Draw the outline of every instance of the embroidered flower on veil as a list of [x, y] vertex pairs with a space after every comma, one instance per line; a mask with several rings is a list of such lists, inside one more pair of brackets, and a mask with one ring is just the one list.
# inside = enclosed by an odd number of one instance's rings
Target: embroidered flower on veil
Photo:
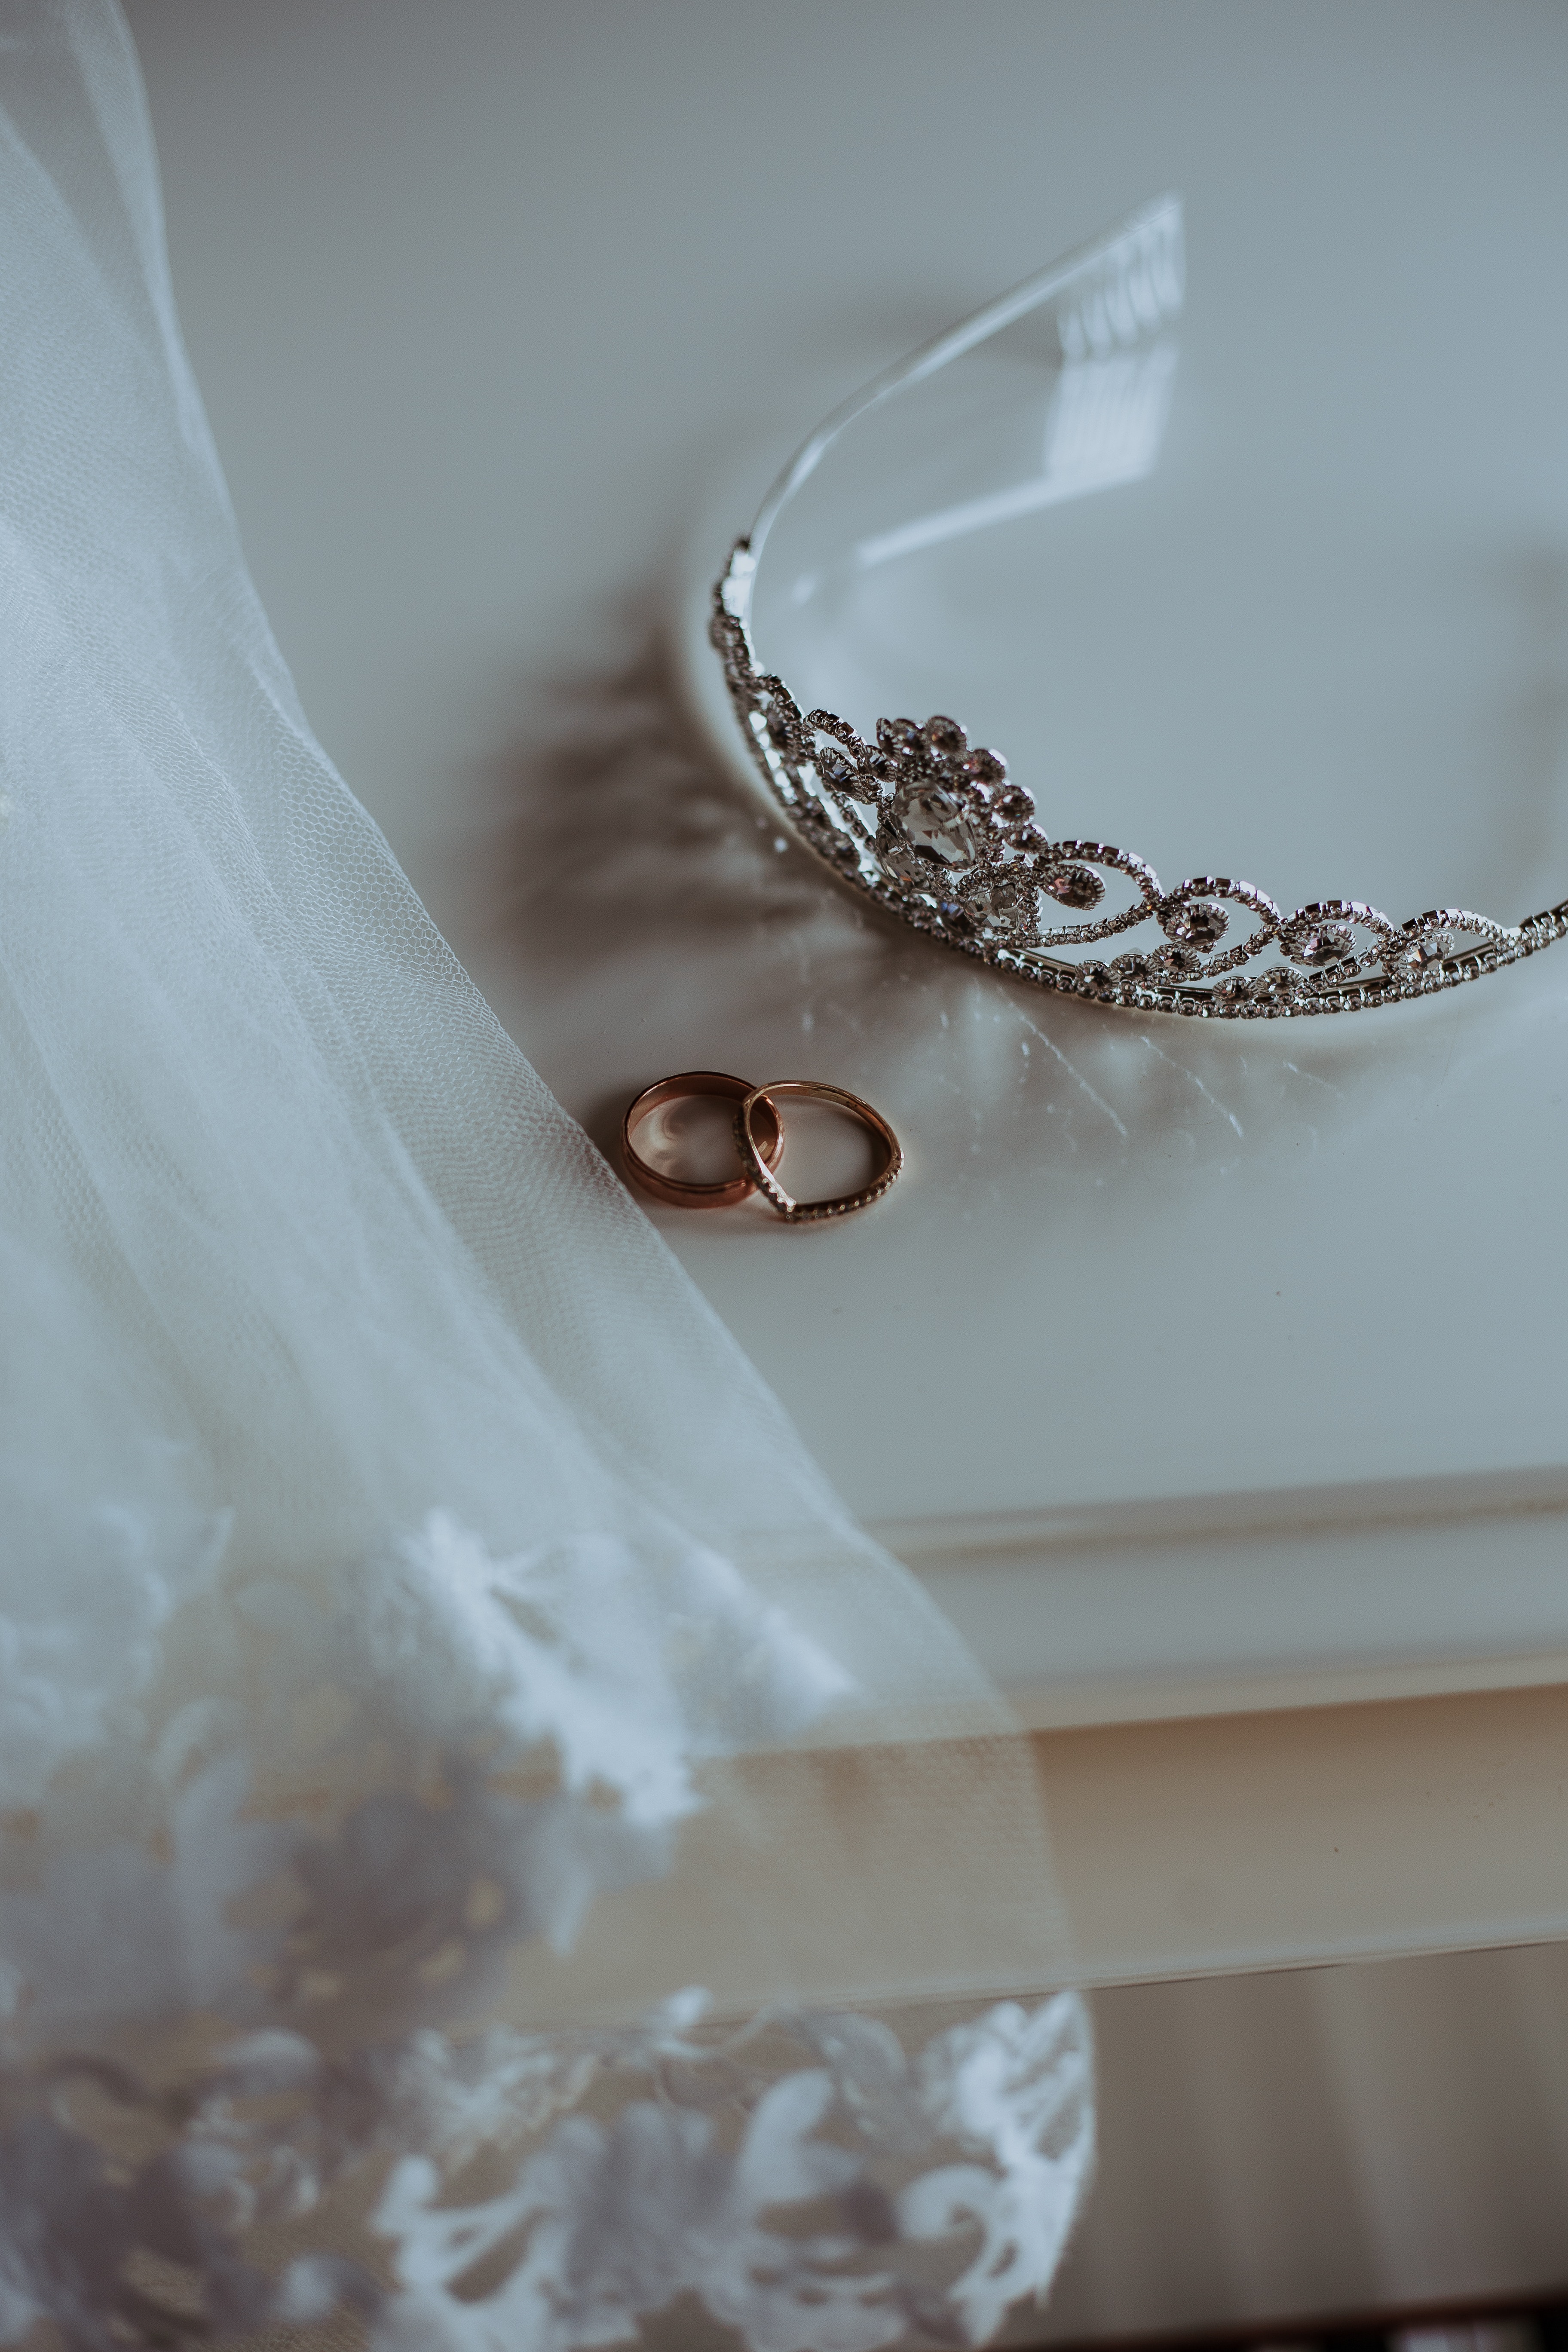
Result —
[[645, 1565], [621, 1539], [601, 1534], [500, 1560], [449, 1512], [437, 1510], [363, 1582], [363, 1605], [353, 1622], [372, 1675], [392, 1702], [445, 1737], [490, 1734], [526, 1752], [542, 1739], [553, 1743], [565, 1791], [583, 1795], [597, 1785], [614, 1792], [627, 1825], [649, 1829], [673, 1823], [696, 1807], [690, 1762], [760, 1740], [789, 1738], [855, 1688], [851, 1677], [775, 1608], [764, 1607], [730, 1562], [707, 1547], [679, 1547], [651, 1585]]

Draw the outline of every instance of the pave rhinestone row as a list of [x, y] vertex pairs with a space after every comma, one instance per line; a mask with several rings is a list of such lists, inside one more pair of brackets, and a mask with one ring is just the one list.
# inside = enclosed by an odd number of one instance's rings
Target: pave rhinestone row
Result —
[[[1049, 839], [1037, 822], [1034, 799], [994, 751], [970, 747], [963, 729], [951, 718], [880, 719], [869, 744], [843, 719], [820, 708], [803, 713], [779, 677], [758, 670], [743, 618], [752, 560], [742, 540], [715, 592], [711, 635], [743, 735], [765, 784], [800, 835], [845, 881], [941, 942], [1025, 980], [1112, 1005], [1202, 1018], [1285, 1019], [1361, 1009], [1439, 993], [1530, 955], [1568, 933], [1568, 899], [1510, 929], [1463, 909], [1434, 909], [1397, 924], [1364, 901], [1320, 901], [1285, 914], [1265, 892], [1246, 882], [1204, 875], [1166, 891], [1148, 863], [1107, 843]], [[1095, 943], [1151, 924], [1160, 940], [1101, 960], [1066, 961], [1052, 950]], [[1109, 875], [1131, 887], [1131, 904], [1101, 916]], [[1054, 923], [1047, 907], [1080, 919]], [[1270, 950], [1278, 959], [1244, 971]]]

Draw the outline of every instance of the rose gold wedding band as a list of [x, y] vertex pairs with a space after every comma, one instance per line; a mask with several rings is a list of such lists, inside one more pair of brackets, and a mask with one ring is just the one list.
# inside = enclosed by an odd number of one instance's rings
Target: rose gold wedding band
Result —
[[668, 1102], [704, 1094], [754, 1105], [759, 1139], [754, 1150], [757, 1164], [770, 1169], [783, 1149], [783, 1132], [776, 1112], [761, 1089], [751, 1088], [748, 1083], [727, 1074], [711, 1071], [692, 1071], [668, 1076], [647, 1088], [628, 1106], [623, 1120], [622, 1149], [627, 1171], [643, 1189], [667, 1204], [700, 1209], [736, 1205], [749, 1197], [757, 1184], [750, 1170], [750, 1153], [733, 1177], [719, 1182], [698, 1183], [668, 1176], [652, 1168], [637, 1153], [632, 1138], [646, 1116]]
[[[873, 1107], [847, 1090], [820, 1081], [800, 1079], [772, 1082], [749, 1091], [736, 1114], [736, 1141], [752, 1180], [775, 1211], [788, 1222], [803, 1222], [843, 1215], [876, 1202], [896, 1182], [903, 1165], [902, 1149], [891, 1126]], [[852, 1114], [879, 1139], [887, 1153], [886, 1164], [869, 1184], [853, 1192], [817, 1202], [800, 1202], [784, 1189], [772, 1171], [778, 1154], [765, 1152], [758, 1141], [756, 1115], [765, 1102], [777, 1123], [775, 1097], [783, 1096], [826, 1101]]]

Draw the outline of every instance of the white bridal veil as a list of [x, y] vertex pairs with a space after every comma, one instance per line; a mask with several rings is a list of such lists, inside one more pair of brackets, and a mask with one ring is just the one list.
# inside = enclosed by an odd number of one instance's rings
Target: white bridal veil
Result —
[[532, 2352], [731, 2327], [760, 2352], [977, 2340], [1050, 2276], [1088, 2172], [1091, 2115], [1086, 2031], [1063, 1960], [1027, 1746], [919, 1588], [849, 1524], [764, 1389], [608, 1170], [501, 1033], [310, 735], [251, 588], [171, 303], [150, 134], [132, 45], [111, 0], [0, 0], [0, 2344], [372, 2343], [381, 2352]]

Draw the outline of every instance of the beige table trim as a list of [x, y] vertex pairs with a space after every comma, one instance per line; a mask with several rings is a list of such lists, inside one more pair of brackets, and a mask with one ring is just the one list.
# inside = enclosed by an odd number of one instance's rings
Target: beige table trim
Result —
[[1387, 1703], [1059, 1730], [1036, 1735], [1060, 1866], [1086, 1982], [1105, 1984], [1568, 1938], [1568, 1691], [1543, 1688]]

